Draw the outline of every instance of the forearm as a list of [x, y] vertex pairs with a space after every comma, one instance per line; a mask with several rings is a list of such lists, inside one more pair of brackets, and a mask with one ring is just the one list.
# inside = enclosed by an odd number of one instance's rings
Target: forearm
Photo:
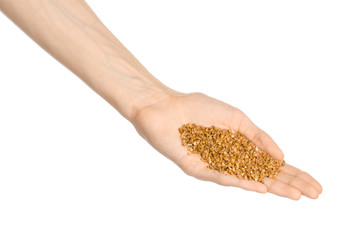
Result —
[[125, 118], [130, 119], [143, 107], [166, 97], [172, 90], [166, 87], [150, 74], [101, 22], [85, 2], [80, 0], [0, 0], [0, 9], [6, 15], [43, 48], [74, 73], [118, 110]]

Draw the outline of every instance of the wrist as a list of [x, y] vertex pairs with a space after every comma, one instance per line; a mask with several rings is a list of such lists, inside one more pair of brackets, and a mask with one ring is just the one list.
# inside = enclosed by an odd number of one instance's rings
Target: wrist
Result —
[[[178, 93], [164, 85], [158, 80], [142, 66], [134, 63], [133, 57], [124, 58], [122, 57], [117, 57], [111, 61], [99, 60], [99, 58], [89, 58], [83, 61], [85, 73], [82, 79], [95, 91], [114, 107], [119, 113], [131, 122], [136, 114], [142, 109], [147, 106], [154, 104], [167, 98], [171, 95]], [[113, 55], [114, 56], [121, 55], [115, 49]]]
[[140, 111], [148, 106], [150, 106], [166, 99], [173, 95], [177, 94], [179, 93], [167, 87], [160, 82], [156, 79], [152, 77], [144, 77], [127, 77], [120, 80], [116, 96], [115, 106], [114, 106], [119, 113], [131, 122], [132, 122]]

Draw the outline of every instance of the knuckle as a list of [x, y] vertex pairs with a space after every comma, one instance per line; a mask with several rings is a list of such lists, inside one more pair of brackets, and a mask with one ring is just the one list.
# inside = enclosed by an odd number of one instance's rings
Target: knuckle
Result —
[[263, 144], [262, 146], [263, 142], [262, 139], [263, 139], [266, 133], [263, 130], [259, 129], [258, 129], [256, 133], [254, 135], [252, 139], [252, 142], [256, 145], [261, 148], [263, 148]]

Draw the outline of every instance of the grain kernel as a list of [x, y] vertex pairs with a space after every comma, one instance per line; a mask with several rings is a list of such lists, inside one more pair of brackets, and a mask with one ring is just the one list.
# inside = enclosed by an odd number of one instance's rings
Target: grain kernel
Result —
[[234, 132], [231, 130], [217, 128], [213, 126], [209, 127], [205, 127], [189, 123], [183, 125], [179, 130], [182, 146], [186, 147], [190, 154], [200, 154], [202, 160], [208, 164], [208, 168], [224, 173], [224, 174], [235, 175], [239, 178], [243, 178], [246, 180], [252, 180], [262, 182], [265, 177], [275, 179], [277, 175], [282, 171], [277, 169], [285, 164], [284, 160], [282, 161], [272, 158], [271, 155], [261, 150], [257, 147], [249, 140], [239, 132]]

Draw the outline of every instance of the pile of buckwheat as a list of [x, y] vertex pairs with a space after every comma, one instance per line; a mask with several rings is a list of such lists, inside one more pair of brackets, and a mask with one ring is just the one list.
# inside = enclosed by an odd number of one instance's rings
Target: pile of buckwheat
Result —
[[240, 178], [262, 182], [265, 177], [275, 179], [277, 174], [281, 172], [278, 168], [285, 164], [284, 160], [278, 160], [271, 157], [271, 155], [259, 149], [249, 140], [239, 132], [234, 132], [229, 129], [222, 129], [214, 127], [205, 127], [189, 123], [183, 125], [179, 130], [182, 146], [185, 146], [190, 153], [200, 154], [202, 160], [207, 163], [209, 168], [226, 174], [235, 175]]

